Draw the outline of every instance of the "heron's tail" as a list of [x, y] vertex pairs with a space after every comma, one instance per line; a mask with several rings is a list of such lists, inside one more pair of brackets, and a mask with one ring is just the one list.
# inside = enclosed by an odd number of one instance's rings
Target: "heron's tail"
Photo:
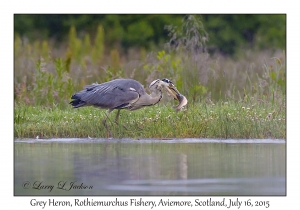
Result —
[[82, 101], [78, 96], [79, 95], [76, 94], [72, 95], [71, 99], [75, 99], [73, 100], [68, 104], [70, 104], [74, 107], [72, 108], [78, 108], [86, 105], [86, 102]]

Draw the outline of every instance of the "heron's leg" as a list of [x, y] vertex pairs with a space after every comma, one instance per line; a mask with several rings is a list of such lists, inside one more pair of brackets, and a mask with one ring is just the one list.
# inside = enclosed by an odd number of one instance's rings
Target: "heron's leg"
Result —
[[[120, 113], [120, 109], [118, 109], [118, 111], [116, 115], [115, 122], [118, 126], [119, 125], [118, 121]], [[121, 124], [127, 131], [128, 129], [125, 125]]]
[[102, 122], [104, 123], [102, 124], [106, 124], [106, 121], [109, 115], [112, 111], [113, 110], [109, 110], [107, 114], [105, 112], [106, 117], [105, 118]]
[[118, 126], [118, 121], [120, 113], [120, 109], [118, 109], [118, 111], [116, 115], [115, 122]]
[[109, 110], [107, 114], [106, 113], [106, 117], [102, 122], [105, 127], [109, 133], [109, 136], [112, 136], [111, 132], [108, 127], [106, 123], [106, 121], [109, 115], [113, 110]]
[[[118, 125], [119, 125], [118, 121], [120, 113], [120, 109], [118, 109], [118, 112], [115, 119], [115, 123]], [[121, 124], [127, 131], [128, 129], [125, 125]]]

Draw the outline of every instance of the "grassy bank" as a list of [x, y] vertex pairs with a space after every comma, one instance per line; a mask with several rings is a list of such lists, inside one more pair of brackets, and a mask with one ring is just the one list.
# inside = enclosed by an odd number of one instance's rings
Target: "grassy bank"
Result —
[[[210, 103], [199, 103], [191, 104], [184, 110], [180, 112], [176, 112], [171, 108], [171, 104], [164, 105], [162, 104], [131, 112], [126, 110], [121, 111], [118, 125], [114, 123], [116, 111], [111, 114], [108, 121], [107, 121], [114, 138], [121, 138], [125, 137], [132, 138], [183, 138], [187, 137], [204, 138], [286, 138], [286, 132], [285, 109], [284, 104], [273, 104], [261, 102], [253, 103], [241, 102], [221, 102], [216, 104]], [[64, 108], [66, 109], [44, 107], [38, 106], [38, 107], [16, 104], [14, 118], [14, 136], [17, 138], [35, 138], [38, 136], [41, 138], [66, 137], [86, 137], [97, 138], [108, 137], [108, 133], [102, 123], [105, 116], [106, 111], [88, 107], [80, 109]], [[123, 124], [127, 129], [122, 126]]]

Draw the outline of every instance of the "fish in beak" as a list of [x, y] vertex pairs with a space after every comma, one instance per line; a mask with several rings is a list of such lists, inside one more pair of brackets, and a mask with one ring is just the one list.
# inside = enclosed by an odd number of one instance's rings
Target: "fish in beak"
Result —
[[173, 98], [179, 101], [179, 103], [177, 107], [175, 107], [176, 112], [177, 111], [180, 111], [187, 103], [188, 102], [185, 96], [182, 95], [177, 89], [173, 83], [173, 82], [168, 79], [163, 79], [161, 80], [168, 84], [165, 87], [166, 91], [172, 96], [173, 96]]

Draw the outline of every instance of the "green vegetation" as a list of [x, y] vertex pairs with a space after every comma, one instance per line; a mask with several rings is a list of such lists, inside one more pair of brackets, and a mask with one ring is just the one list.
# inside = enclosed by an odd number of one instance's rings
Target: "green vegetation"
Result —
[[[183, 21], [181, 26], [172, 25], [166, 26], [170, 39], [163, 48], [159, 48], [148, 53], [146, 48], [130, 48], [126, 54], [117, 47], [108, 48], [106, 43], [110, 33], [105, 31], [106, 26], [98, 25], [94, 28], [97, 33], [93, 34], [85, 33], [82, 39], [74, 26], [69, 29], [67, 41], [58, 46], [53, 41], [43, 41], [25, 42], [20, 36], [16, 35], [14, 44], [15, 60], [14, 84], [15, 110], [15, 137], [106, 137], [108, 133], [102, 123], [106, 113], [93, 108], [72, 109], [68, 103], [72, 94], [82, 89], [84, 85], [96, 82], [100, 83], [119, 78], [132, 78], [138, 80], [147, 88], [152, 81], [158, 78], [167, 78], [172, 80], [180, 92], [185, 95], [189, 102], [185, 110], [177, 113], [171, 107], [170, 98], [166, 97], [158, 106], [145, 108], [135, 112], [121, 111], [120, 125], [109, 123], [114, 137], [151, 138], [192, 137], [219, 138], [285, 138], [286, 71], [285, 58], [285, 52], [281, 50], [260, 50], [251, 48], [246, 50], [239, 49], [234, 56], [228, 57], [218, 53], [212, 54], [205, 52], [207, 42], [212, 35], [208, 34], [203, 23], [195, 16], [187, 16]], [[149, 20], [146, 18], [139, 21], [140, 26]], [[130, 30], [137, 30], [134, 25]], [[109, 117], [113, 122], [113, 114]], [[252, 19], [258, 18], [252, 15]]]
[[[102, 24], [104, 31], [106, 40], [105, 44], [107, 48], [111, 48], [118, 47], [118, 50], [128, 50], [133, 46], [150, 50], [163, 43], [169, 40], [167, 26], [171, 25], [179, 29], [183, 19], [189, 17], [184, 15], [174, 15], [170, 14], [162, 15], [158, 14], [144, 15], [115, 15], [117, 14], [97, 15], [87, 14], [81, 15], [67, 14], [63, 15], [57, 14], [14, 14], [14, 27], [16, 35], [28, 37], [30, 41], [54, 39], [57, 41], [65, 40], [71, 27], [75, 27], [79, 32], [80, 39], [83, 40], [86, 34], [91, 34], [92, 39], [97, 35], [97, 26]], [[231, 55], [236, 53], [242, 47], [263, 49], [267, 48], [276, 49], [284, 49], [286, 44], [286, 14], [257, 14], [253, 15], [249, 14], [213, 14], [211, 15], [205, 14], [203, 15], [193, 15], [201, 19], [209, 36], [208, 50], [213, 51], [217, 51]]]
[[[228, 102], [213, 104], [201, 104], [191, 105], [186, 109], [177, 113], [168, 105], [164, 105], [149, 107], [132, 112], [126, 111], [121, 111], [121, 115], [119, 121], [119, 125], [114, 123], [114, 119], [116, 112], [112, 113], [108, 121], [108, 125], [112, 133], [115, 138], [127, 137], [134, 138], [182, 138], [187, 137], [210, 138], [285, 138], [285, 109], [284, 105], [269, 106], [262, 102], [255, 104], [244, 102], [236, 103]], [[41, 138], [60, 137], [93, 137], [91, 138], [109, 137], [109, 134], [101, 122], [105, 117], [105, 111], [89, 107], [78, 109], [67, 108], [63, 110], [56, 107], [49, 108], [18, 105], [15, 108], [15, 136], [25, 138], [34, 138], [38, 136]]]

